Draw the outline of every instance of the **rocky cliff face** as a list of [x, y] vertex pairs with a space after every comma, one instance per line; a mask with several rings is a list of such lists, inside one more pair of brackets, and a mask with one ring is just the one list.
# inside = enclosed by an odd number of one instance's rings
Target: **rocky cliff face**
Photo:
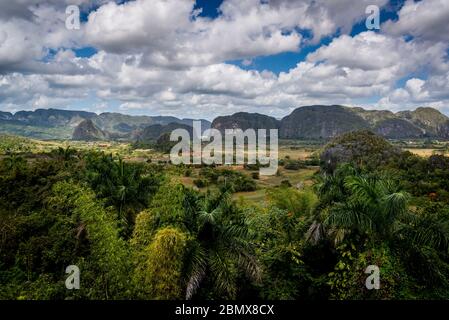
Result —
[[85, 120], [83, 120], [75, 129], [73, 133], [72, 139], [75, 140], [86, 141], [107, 140], [109, 137], [108, 133], [100, 129], [89, 119]]
[[437, 137], [439, 137], [443, 139], [449, 139], [449, 121], [442, 125], [440, 126], [437, 133]]
[[350, 108], [348, 107], [344, 107], [347, 109], [355, 113], [361, 117], [371, 125], [369, 126], [374, 126], [378, 123], [382, 121], [393, 119], [394, 119], [398, 118], [396, 114], [388, 110], [367, 110], [360, 107], [354, 107]]
[[425, 137], [425, 131], [412, 123], [408, 121], [401, 119], [387, 119], [377, 122], [373, 129], [375, 133], [386, 138], [393, 139], [419, 138]]
[[[106, 131], [116, 134], [128, 134], [134, 131], [141, 131], [150, 126], [157, 125], [164, 126], [173, 123], [177, 123], [192, 126], [194, 119], [181, 119], [169, 116], [134, 116], [117, 113], [102, 113], [94, 118], [93, 120], [96, 125]], [[210, 122], [202, 118], [201, 123], [203, 130], [210, 128]]]

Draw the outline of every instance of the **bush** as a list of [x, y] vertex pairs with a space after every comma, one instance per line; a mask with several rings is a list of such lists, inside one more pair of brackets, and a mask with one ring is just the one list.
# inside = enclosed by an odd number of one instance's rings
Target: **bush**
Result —
[[140, 281], [144, 284], [144, 287], [149, 289], [145, 298], [161, 300], [176, 299], [181, 299], [183, 295], [182, 270], [184, 257], [187, 244], [187, 236], [179, 229], [172, 227], [160, 228], [154, 236], [152, 241], [144, 251], [146, 258], [144, 265], [136, 269], [135, 280]]
[[236, 179], [233, 183], [234, 191], [237, 192], [244, 192], [255, 191], [257, 188], [255, 181], [246, 176], [243, 176], [242, 174], [242, 176]]
[[300, 160], [290, 160], [285, 164], [284, 168], [288, 170], [298, 170], [306, 167], [305, 166]]
[[256, 184], [253, 179], [242, 173], [238, 171], [227, 169], [206, 168], [202, 168], [200, 172], [200, 176], [207, 182], [221, 186], [225, 185], [231, 188], [234, 192], [251, 191], [256, 190]]
[[203, 188], [207, 186], [208, 184], [206, 180], [204, 179], [198, 178], [200, 179], [195, 179], [193, 182], [195, 186], [199, 188]]
[[292, 186], [289, 180], [282, 180], [280, 186], [283, 187], [290, 187]]
[[318, 155], [313, 155], [309, 157], [304, 161], [304, 164], [307, 166], [319, 166], [320, 164], [320, 160]]
[[190, 177], [192, 173], [192, 169], [191, 168], [187, 168], [184, 172], [184, 176], [186, 177]]

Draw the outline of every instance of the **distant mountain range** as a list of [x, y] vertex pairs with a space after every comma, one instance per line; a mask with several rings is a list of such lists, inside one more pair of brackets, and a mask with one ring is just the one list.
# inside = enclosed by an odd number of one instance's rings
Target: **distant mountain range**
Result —
[[321, 105], [299, 107], [289, 115], [280, 120], [262, 114], [241, 112], [230, 116], [218, 117], [212, 123], [212, 127], [221, 130], [228, 128], [239, 128], [243, 129], [252, 128], [256, 129], [263, 128], [279, 128], [279, 138], [286, 139], [329, 139], [350, 131], [366, 129], [386, 138], [392, 139], [419, 138], [432, 138], [449, 139], [449, 118], [433, 108], [419, 108], [413, 111], [404, 111], [395, 113], [384, 110], [367, 110], [357, 107], [348, 107], [337, 105], [327, 106]]
[[[91, 140], [101, 140], [108, 139], [133, 141], [145, 134], [145, 130], [151, 126], [166, 126], [170, 124], [177, 124], [191, 126], [194, 119], [181, 119], [169, 116], [135, 116], [116, 113], [102, 113], [98, 115], [92, 112], [63, 110], [55, 109], [38, 109], [34, 111], [20, 111], [14, 114], [7, 112], [0, 112], [0, 133], [13, 134], [40, 139], [64, 139]], [[211, 123], [207, 120], [201, 119], [202, 126], [203, 130], [210, 128]]]
[[[395, 113], [384, 110], [367, 110], [357, 107], [349, 107], [337, 105], [315, 105], [299, 107], [289, 115], [280, 120], [263, 114], [241, 112], [228, 116], [221, 116], [214, 119], [212, 123], [202, 118], [202, 129], [215, 128], [222, 131], [233, 128], [240, 128], [244, 130], [249, 128], [260, 129], [279, 129], [279, 138], [284, 139], [329, 139], [347, 132], [362, 129], [366, 129], [386, 138], [393, 139], [433, 138], [444, 139], [449, 139], [449, 118], [435, 109], [420, 107], [413, 111], [403, 111]], [[103, 113], [98, 115], [92, 112], [51, 109], [38, 109], [34, 111], [20, 111], [14, 114], [0, 111], [0, 133], [14, 134], [41, 139], [112, 140], [138, 141], [155, 140], [161, 135], [177, 128], [187, 128], [192, 126], [193, 119], [183, 119], [167, 116], [134, 116], [117, 113]]]

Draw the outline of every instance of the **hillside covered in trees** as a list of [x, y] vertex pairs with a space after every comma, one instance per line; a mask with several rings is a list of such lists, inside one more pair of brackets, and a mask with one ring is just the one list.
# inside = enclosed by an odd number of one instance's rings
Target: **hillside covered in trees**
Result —
[[[419, 139], [424, 138], [449, 139], [449, 118], [436, 109], [425, 107], [420, 107], [412, 111], [401, 111], [396, 113], [386, 110], [368, 110], [358, 107], [349, 107], [338, 105], [312, 105], [295, 108], [291, 113], [280, 119], [257, 113], [240, 112], [230, 115], [216, 117], [212, 122], [203, 119], [199, 119], [203, 131], [212, 127], [222, 131], [228, 129], [239, 128], [245, 130], [249, 128], [258, 129], [279, 129], [279, 138], [284, 139], [317, 139], [326, 140], [354, 130], [370, 130], [388, 139]], [[68, 139], [89, 141], [101, 139], [108, 140], [135, 142], [148, 142], [156, 140], [174, 126], [185, 127], [192, 127], [194, 119], [181, 119], [169, 116], [134, 116], [125, 114], [106, 112], [98, 115], [92, 112], [50, 109], [38, 109], [34, 111], [19, 111], [14, 114], [6, 112], [0, 112], [0, 134], [11, 134], [46, 140], [59, 139]]]
[[[99, 151], [65, 148], [31, 153], [25, 139], [3, 139], [0, 165], [0, 299], [243, 299], [247, 298], [316, 300], [329, 299], [449, 299], [449, 158], [439, 154], [424, 158], [402, 151], [369, 131], [349, 132], [335, 139], [320, 150], [318, 163], [305, 162], [285, 157], [280, 163], [282, 171], [313, 170], [312, 183], [294, 187], [288, 180], [267, 189], [265, 202], [251, 201], [235, 195], [259, 189], [261, 178], [248, 167], [239, 172], [231, 168], [178, 166], [149, 160], [143, 162], [125, 161], [119, 156]], [[374, 264], [380, 268], [380, 290], [368, 290], [365, 285], [366, 267]], [[81, 283], [79, 290], [67, 290], [64, 283], [67, 276], [65, 269], [70, 265], [79, 266]], [[200, 172], [196, 187], [181, 183], [194, 172]]]

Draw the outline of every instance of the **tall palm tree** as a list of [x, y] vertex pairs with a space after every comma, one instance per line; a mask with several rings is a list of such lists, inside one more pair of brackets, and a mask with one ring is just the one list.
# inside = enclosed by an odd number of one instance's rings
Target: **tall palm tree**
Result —
[[244, 271], [249, 278], [256, 281], [260, 279], [261, 270], [253, 253], [253, 249], [249, 238], [248, 229], [243, 220], [235, 212], [229, 190], [223, 190], [215, 196], [209, 194], [201, 205], [202, 209], [196, 216], [196, 239], [192, 244], [187, 261], [188, 262], [186, 270], [187, 278], [186, 299], [191, 299], [207, 278], [217, 293], [230, 298], [235, 298], [237, 290], [236, 280], [239, 275], [238, 271]]
[[332, 239], [337, 244], [350, 235], [357, 235], [369, 241], [373, 244], [386, 243], [408, 266], [410, 270], [414, 269], [421, 279], [425, 277], [449, 284], [449, 266], [446, 262], [449, 255], [449, 214], [440, 214], [440, 210], [432, 210], [427, 214], [411, 211], [409, 204], [410, 195], [403, 191], [398, 183], [387, 177], [374, 174], [368, 175], [356, 172], [345, 176], [348, 171], [341, 171], [337, 170], [332, 177], [323, 177], [321, 184], [317, 186], [322, 195], [323, 200], [308, 231], [308, 239], [317, 242], [324, 238]]
[[19, 172], [25, 168], [27, 163], [25, 159], [23, 157], [16, 154], [11, 154], [11, 155], [4, 159], [4, 162], [7, 170], [11, 171], [12, 176], [16, 177]]
[[335, 228], [356, 230], [366, 234], [379, 241], [397, 241], [405, 238], [413, 245], [434, 247], [447, 252], [449, 246], [449, 223], [447, 216], [415, 214], [409, 210], [409, 203], [410, 195], [402, 190], [397, 183], [389, 179], [376, 176], [368, 177], [360, 176], [350, 176], [345, 179], [345, 185], [351, 194], [344, 203], [339, 203], [331, 210], [331, 214], [324, 220], [324, 225]]
[[363, 175], [348, 165], [337, 170], [333, 175], [322, 177], [317, 187], [320, 196], [319, 215], [318, 220], [322, 223], [315, 222], [309, 231], [309, 236], [315, 239], [321, 238], [316, 233], [321, 232], [322, 237], [324, 229], [336, 242], [342, 241], [347, 234], [355, 232], [375, 240], [390, 241], [402, 227], [404, 219], [409, 219], [408, 202], [410, 195], [403, 191], [398, 183], [388, 178], [376, 175]]
[[105, 198], [108, 205], [113, 205], [117, 210], [118, 215], [126, 229], [129, 225], [130, 219], [129, 213], [140, 210], [148, 204], [150, 194], [154, 192], [158, 183], [152, 175], [146, 175], [140, 165], [127, 163], [119, 157], [116, 161], [112, 155], [96, 154], [92, 154], [87, 157], [88, 167], [88, 180], [95, 191], [100, 198]]
[[400, 190], [397, 184], [390, 180], [386, 180], [376, 177], [350, 176], [345, 179], [345, 187], [349, 191], [350, 195], [345, 202], [336, 204], [331, 210], [330, 214], [324, 221], [324, 225], [333, 229], [338, 229], [336, 234], [343, 235], [340, 231], [357, 230], [359, 233], [368, 235], [379, 240], [390, 240], [401, 227], [403, 218], [408, 214], [408, 203], [409, 195], [405, 192]]
[[69, 146], [65, 147], [67, 148], [58, 147], [57, 151], [56, 152], [58, 158], [64, 161], [67, 161], [71, 159], [75, 154], [76, 156], [77, 151]]

